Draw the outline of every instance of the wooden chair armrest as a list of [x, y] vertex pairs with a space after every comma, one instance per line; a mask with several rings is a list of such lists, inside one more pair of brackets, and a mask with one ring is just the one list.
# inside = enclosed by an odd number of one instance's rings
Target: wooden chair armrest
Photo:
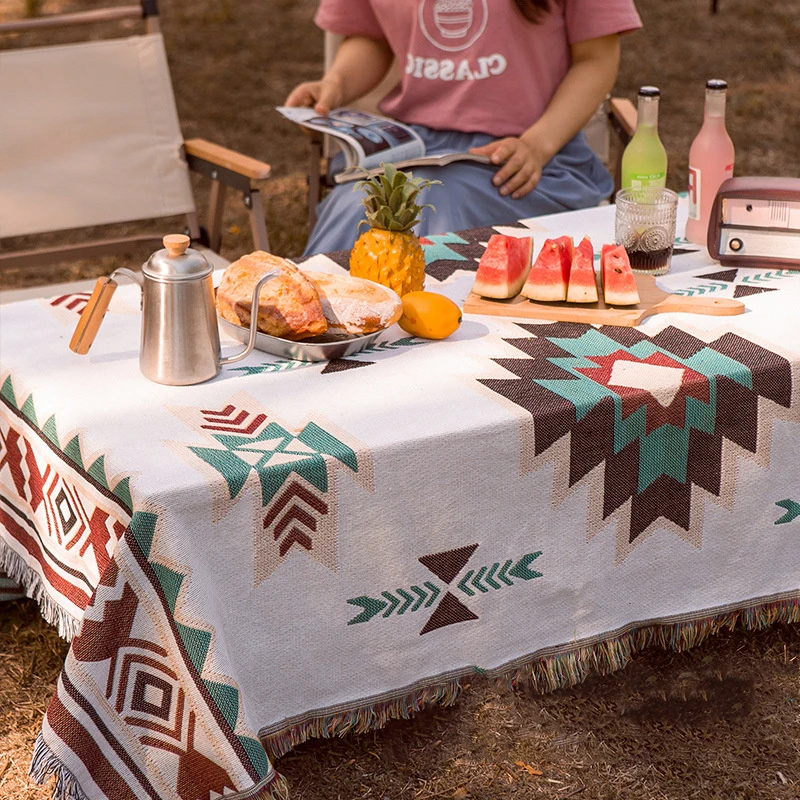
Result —
[[206, 232], [206, 242], [212, 250], [219, 252], [222, 238], [222, 221], [227, 188], [240, 191], [247, 209], [255, 247], [269, 252], [269, 242], [261, 193], [261, 189], [271, 172], [269, 164], [197, 137], [184, 141], [184, 149], [189, 168], [211, 180], [211, 185]]
[[620, 97], [609, 97], [609, 114], [613, 122], [621, 131], [628, 140], [632, 137], [636, 127], [637, 119], [637, 110], [635, 106], [628, 98]]
[[[254, 181], [261, 181], [266, 179], [270, 176], [271, 168], [269, 164], [200, 138], [194, 138], [184, 141], [184, 148], [191, 168], [196, 169], [199, 165], [192, 161], [197, 160], [218, 167]], [[206, 171], [200, 168], [201, 173]]]

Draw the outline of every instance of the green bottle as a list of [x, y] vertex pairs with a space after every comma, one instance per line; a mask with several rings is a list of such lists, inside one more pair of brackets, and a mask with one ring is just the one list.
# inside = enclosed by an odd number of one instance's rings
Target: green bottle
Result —
[[667, 170], [667, 153], [658, 135], [658, 117], [660, 94], [659, 89], [653, 86], [643, 86], [638, 93], [638, 103], [637, 124], [633, 136], [623, 152], [621, 164], [621, 188], [665, 187]]

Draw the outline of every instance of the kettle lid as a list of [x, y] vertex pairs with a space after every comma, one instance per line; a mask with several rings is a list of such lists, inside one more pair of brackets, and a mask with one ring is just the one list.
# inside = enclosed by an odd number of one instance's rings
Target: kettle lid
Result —
[[146, 277], [162, 281], [179, 281], [195, 279], [204, 277], [212, 272], [212, 268], [204, 256], [199, 251], [189, 248], [190, 238], [183, 234], [171, 234], [163, 237], [164, 248], [153, 253], [141, 270]]

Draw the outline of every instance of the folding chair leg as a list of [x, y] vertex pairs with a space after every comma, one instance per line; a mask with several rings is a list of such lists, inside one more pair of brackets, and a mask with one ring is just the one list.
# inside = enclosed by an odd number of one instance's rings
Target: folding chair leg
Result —
[[251, 189], [249, 194], [244, 193], [244, 204], [248, 209], [251, 228], [256, 249], [263, 250], [269, 252], [269, 241], [264, 211], [261, 194], [258, 189]]
[[212, 180], [209, 198], [209, 207], [207, 225], [208, 244], [209, 248], [218, 253], [221, 247], [223, 214], [227, 187], [219, 181]]

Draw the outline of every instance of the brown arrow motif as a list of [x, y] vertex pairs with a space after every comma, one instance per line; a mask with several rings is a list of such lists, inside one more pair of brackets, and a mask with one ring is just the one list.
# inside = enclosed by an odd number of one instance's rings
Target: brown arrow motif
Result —
[[271, 530], [273, 538], [279, 545], [279, 554], [282, 559], [296, 542], [308, 551], [313, 551], [313, 534], [318, 530], [318, 516], [325, 516], [330, 509], [323, 499], [315, 495], [307, 488], [294, 481], [274, 501], [264, 519], [263, 526], [265, 530]]
[[89, 299], [89, 293], [76, 293], [58, 296], [49, 302], [53, 307], [61, 305], [68, 309], [77, 313], [81, 314]]
[[251, 415], [247, 410], [238, 410], [234, 405], [230, 404], [220, 410], [202, 410], [201, 412], [208, 424], [200, 425], [204, 429], [248, 435], [252, 435], [266, 419], [266, 415], [262, 414]]
[[284, 537], [280, 544], [279, 551], [281, 557], [285, 557], [286, 553], [290, 550], [293, 544], [297, 543], [310, 552], [313, 548], [313, 543], [310, 537], [294, 526], [289, 533]]
[[280, 518], [273, 531], [273, 539], [278, 540], [283, 533], [286, 527], [296, 520], [304, 526], [312, 531], [316, 531], [316, 520], [309, 513], [299, 506], [292, 505], [284, 515]]
[[285, 507], [296, 498], [301, 500], [321, 514], [327, 514], [328, 510], [328, 505], [318, 496], [312, 493], [296, 481], [293, 481], [287, 485], [285, 490], [273, 501], [264, 520], [264, 528], [266, 529], [270, 527], [274, 521], [278, 518]]

